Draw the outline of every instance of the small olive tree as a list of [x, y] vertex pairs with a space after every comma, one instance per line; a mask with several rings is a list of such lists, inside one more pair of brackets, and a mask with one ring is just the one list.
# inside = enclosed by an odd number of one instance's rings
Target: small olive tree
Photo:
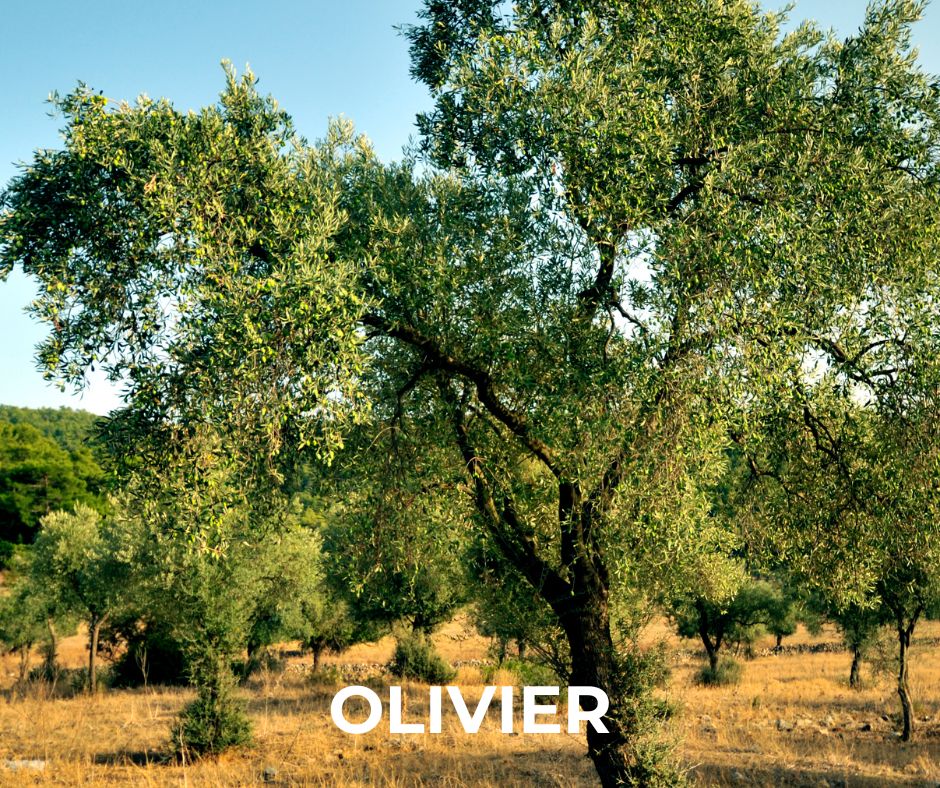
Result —
[[102, 518], [97, 511], [78, 503], [73, 512], [52, 512], [41, 519], [40, 526], [33, 548], [29, 570], [31, 578], [37, 587], [45, 587], [54, 608], [62, 613], [74, 613], [82, 619], [88, 630], [88, 666], [87, 689], [91, 694], [97, 691], [97, 659], [99, 635], [102, 626], [123, 602], [127, 589], [126, 585], [133, 568], [125, 559], [124, 544], [111, 520]]
[[33, 647], [44, 640], [48, 635], [46, 616], [48, 612], [43, 600], [25, 577], [18, 577], [11, 582], [8, 575], [6, 583], [6, 592], [0, 596], [0, 648], [19, 657], [17, 684], [21, 686], [25, 684], [29, 676], [30, 658]]
[[708, 669], [701, 674], [703, 683], [720, 683], [720, 657], [723, 647], [744, 645], [749, 648], [757, 637], [764, 632], [775, 634], [786, 628], [786, 616], [787, 601], [780, 588], [765, 580], [747, 580], [728, 598], [718, 601], [702, 596], [687, 596], [676, 599], [666, 609], [680, 637], [701, 639], [708, 659]]

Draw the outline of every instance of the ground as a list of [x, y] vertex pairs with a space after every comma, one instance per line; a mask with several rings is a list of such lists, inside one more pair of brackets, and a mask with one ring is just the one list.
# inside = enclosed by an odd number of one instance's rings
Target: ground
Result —
[[[106, 690], [94, 699], [57, 690], [54, 697], [38, 687], [22, 695], [11, 690], [17, 664], [12, 656], [0, 657], [0, 785], [63, 785], [228, 786], [266, 783], [274, 785], [385, 786], [568, 786], [597, 784], [582, 737], [567, 735], [503, 735], [498, 732], [498, 715], [493, 713], [478, 736], [465, 734], [445, 711], [444, 734], [390, 736], [385, 727], [356, 738], [338, 731], [330, 719], [329, 704], [338, 686], [310, 680], [308, 658], [287, 645], [282, 666], [255, 676], [243, 690], [255, 728], [255, 746], [220, 758], [192, 764], [169, 763], [164, 759], [172, 719], [192, 694], [186, 689]], [[702, 785], [807, 786], [940, 786], [940, 623], [926, 623], [917, 634], [911, 671], [918, 725], [916, 741], [906, 745], [897, 740], [898, 702], [889, 677], [868, 676], [861, 692], [848, 688], [849, 655], [838, 647], [836, 633], [827, 630], [812, 638], [803, 631], [786, 641], [783, 654], [770, 653], [770, 641], [758, 644], [755, 658], [743, 662], [743, 677], [737, 687], [699, 688], [692, 679], [702, 660], [694, 642], [672, 639], [663, 625], [654, 625], [645, 637], [649, 642], [667, 636], [674, 656], [667, 694], [678, 710], [672, 734], [695, 783]], [[475, 634], [460, 616], [434, 636], [444, 657], [460, 666], [457, 680], [469, 702], [483, 691], [479, 661], [487, 659], [487, 642]], [[353, 681], [371, 683], [381, 695], [386, 682], [378, 677], [393, 648], [388, 639], [327, 659]], [[426, 718], [427, 688], [413, 683], [406, 688], [406, 719]], [[80, 668], [86, 655], [81, 637], [65, 640], [61, 658], [67, 667]], [[496, 675], [493, 684], [511, 683], [512, 675]]]

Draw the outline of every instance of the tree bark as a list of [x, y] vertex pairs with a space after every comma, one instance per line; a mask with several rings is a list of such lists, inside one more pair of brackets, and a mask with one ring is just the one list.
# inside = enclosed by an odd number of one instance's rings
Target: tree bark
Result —
[[699, 634], [707, 654], [710, 669], [713, 675], [716, 673], [719, 660], [719, 651], [721, 643], [723, 626], [716, 635], [714, 641], [711, 637], [709, 630], [709, 623], [707, 611], [701, 601], [696, 601], [696, 607], [699, 613], [698, 626]]
[[48, 618], [46, 623], [49, 636], [49, 641], [44, 654], [43, 669], [49, 679], [54, 681], [58, 674], [57, 657], [57, 651], [58, 639], [55, 624], [52, 618]]
[[542, 558], [508, 494], [497, 503], [482, 466], [481, 454], [473, 445], [466, 425], [464, 408], [449, 382], [439, 376], [439, 386], [444, 402], [451, 406], [456, 440], [473, 486], [477, 511], [502, 554], [524, 576], [551, 607], [565, 633], [571, 657], [570, 685], [598, 687], [608, 695], [609, 707], [603, 718], [605, 733], [587, 724], [588, 753], [604, 788], [628, 785], [649, 786], [658, 780], [635, 748], [641, 715], [635, 702], [645, 689], [641, 680], [631, 687], [631, 679], [613, 644], [608, 603], [609, 579], [593, 530], [617, 481], [619, 461], [607, 472], [597, 492], [583, 499], [579, 484], [563, 480], [550, 452], [528, 434], [525, 425], [507, 424], [559, 477], [559, 511], [561, 572]]
[[629, 722], [622, 717], [624, 699], [619, 665], [611, 634], [606, 592], [597, 588], [593, 594], [583, 597], [583, 602], [574, 609], [557, 611], [569, 644], [572, 663], [571, 684], [577, 686], [591, 686], [601, 688], [607, 693], [610, 703], [609, 709], [602, 719], [609, 732], [605, 733], [595, 731], [592, 725], [587, 726], [588, 752], [604, 788], [627, 785], [641, 785], [646, 784], [624, 750], [624, 745], [629, 743]]
[[505, 662], [507, 654], [508, 644], [508, 640], [503, 637], [497, 637], [497, 661], [500, 666]]

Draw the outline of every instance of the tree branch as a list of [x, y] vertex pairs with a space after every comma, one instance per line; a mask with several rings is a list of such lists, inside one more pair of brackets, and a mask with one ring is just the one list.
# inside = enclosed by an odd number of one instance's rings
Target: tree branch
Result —
[[532, 434], [524, 417], [503, 405], [495, 394], [495, 384], [489, 371], [445, 353], [438, 343], [422, 334], [412, 326], [395, 324], [380, 315], [366, 314], [361, 318], [364, 324], [382, 332], [385, 336], [400, 340], [424, 354], [424, 361], [430, 369], [436, 369], [461, 376], [474, 384], [478, 399], [490, 414], [509, 429], [558, 479], [562, 474], [560, 463], [554, 451], [541, 440]]

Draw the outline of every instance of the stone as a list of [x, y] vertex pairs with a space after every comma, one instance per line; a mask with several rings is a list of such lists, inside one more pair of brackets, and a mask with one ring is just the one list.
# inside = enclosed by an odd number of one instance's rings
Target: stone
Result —
[[46, 766], [46, 761], [39, 759], [9, 759], [4, 762], [5, 768], [14, 771], [24, 770], [29, 771], [44, 771]]

